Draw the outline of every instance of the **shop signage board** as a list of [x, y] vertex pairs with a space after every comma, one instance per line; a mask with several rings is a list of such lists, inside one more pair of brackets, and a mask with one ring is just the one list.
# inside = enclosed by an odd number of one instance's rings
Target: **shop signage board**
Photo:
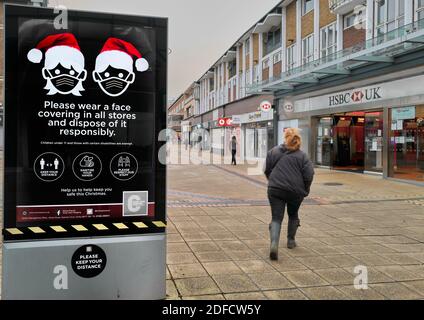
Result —
[[218, 118], [217, 122], [217, 126], [220, 127], [227, 127], [232, 126], [232, 118], [228, 118], [228, 117], [226, 118]]
[[365, 87], [354, 88], [350, 90], [332, 93], [330, 94], [303, 99], [298, 100], [294, 102], [294, 112], [304, 112], [322, 109], [334, 108], [355, 105], [361, 105], [369, 103], [377, 104], [392, 99], [397, 99], [415, 96], [423, 94], [422, 85], [424, 79], [423, 75], [403, 79], [381, 83]]
[[[5, 5], [5, 114], [3, 268], [3, 297], [8, 298], [38, 298], [31, 295], [31, 285], [40, 287], [40, 298], [74, 298], [73, 293], [79, 291], [81, 299], [88, 286], [95, 286], [95, 282], [86, 283], [81, 279], [92, 278], [103, 282], [103, 297], [110, 298], [106, 289], [123, 291], [122, 297], [137, 298], [118, 281], [109, 288], [105, 288], [109, 276], [114, 273], [117, 252], [130, 254], [134, 250], [148, 258], [159, 261], [152, 255], [164, 256], [166, 213], [165, 193], [166, 189], [166, 170], [157, 157], [163, 142], [158, 141], [159, 132], [166, 127], [166, 87], [167, 19], [72, 11], [67, 12], [67, 28], [58, 28], [55, 20], [57, 13], [52, 9]], [[49, 242], [45, 239], [51, 239], [52, 247], [63, 246], [63, 256], [54, 258], [56, 264], [64, 265], [76, 282], [71, 285], [76, 291], [68, 290], [56, 296], [48, 285], [37, 283], [37, 274], [32, 274], [33, 280], [25, 279], [13, 265], [25, 251], [25, 260], [31, 262], [31, 256], [39, 250], [45, 257], [44, 264], [49, 262]], [[16, 288], [17, 276], [29, 281], [30, 289]], [[152, 270], [164, 270], [164, 266], [151, 266]], [[151, 288], [151, 292], [161, 292], [163, 288]], [[116, 238], [127, 236], [124, 242]], [[152, 250], [152, 242], [159, 252]], [[39, 279], [48, 279], [44, 273]], [[158, 279], [159, 273], [150, 276]], [[16, 284], [10, 288], [13, 278]], [[141, 281], [140, 275], [132, 274]], [[27, 250], [30, 243], [32, 250]]]
[[232, 124], [238, 124], [249, 123], [265, 121], [269, 121], [273, 119], [273, 112], [269, 112], [257, 111], [258, 112], [254, 112], [238, 115], [233, 115], [232, 118]]
[[396, 120], [400, 120], [415, 119], [416, 115], [416, 110], [415, 106], [409, 106], [411, 107], [393, 108], [392, 111], [392, 121]]

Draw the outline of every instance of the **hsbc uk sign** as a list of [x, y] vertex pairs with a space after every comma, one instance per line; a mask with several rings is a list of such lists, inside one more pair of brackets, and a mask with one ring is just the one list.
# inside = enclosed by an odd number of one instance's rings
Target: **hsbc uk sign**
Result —
[[348, 104], [369, 102], [382, 99], [381, 87], [374, 87], [370, 88], [355, 90], [349, 92], [345, 92], [332, 95], [329, 96], [328, 99], [329, 106], [339, 106]]

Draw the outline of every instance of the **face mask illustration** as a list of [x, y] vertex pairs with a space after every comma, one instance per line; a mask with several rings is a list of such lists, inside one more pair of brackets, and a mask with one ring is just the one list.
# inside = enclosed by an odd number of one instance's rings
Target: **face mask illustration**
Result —
[[124, 93], [135, 80], [134, 65], [133, 57], [136, 57], [135, 65], [135, 69], [140, 72], [143, 72], [147, 70], [149, 66], [148, 61], [141, 57], [140, 52], [130, 43], [120, 39], [114, 38], [109, 38], [105, 43], [101, 52], [96, 59], [95, 69], [92, 74], [94, 81], [98, 83], [103, 92], [110, 96], [116, 97]]
[[135, 78], [135, 74], [126, 70], [122, 69], [116, 69], [110, 66], [102, 73], [93, 72], [93, 77], [98, 83], [101, 89], [107, 94], [111, 96], [118, 96], [127, 90], [128, 86], [133, 83]]
[[34, 63], [40, 63], [43, 57], [43, 50], [45, 50], [44, 66], [42, 69], [42, 76], [47, 82], [45, 88], [48, 92], [47, 95], [64, 94], [62, 95], [72, 94], [79, 97], [84, 89], [81, 83], [86, 79], [87, 73], [84, 68], [85, 64], [84, 57], [81, 52], [75, 37], [70, 32], [48, 36], [38, 43], [36, 48], [30, 50], [27, 56], [30, 61]]

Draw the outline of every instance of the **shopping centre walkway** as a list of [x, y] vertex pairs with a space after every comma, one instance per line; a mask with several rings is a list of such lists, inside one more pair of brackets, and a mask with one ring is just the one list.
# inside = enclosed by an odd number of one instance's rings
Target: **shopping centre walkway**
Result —
[[[270, 211], [266, 199], [266, 182], [264, 177], [247, 175], [247, 166], [213, 165], [169, 165], [168, 170], [168, 239], [167, 294], [170, 299], [424, 299], [424, 188], [408, 184], [385, 180], [379, 177], [317, 169], [311, 195], [305, 202], [300, 211], [301, 223], [297, 236], [298, 247], [292, 251], [285, 248], [286, 218], [280, 244], [279, 262], [272, 262], [268, 259]], [[367, 267], [368, 275], [368, 290], [354, 289], [355, 267], [360, 265]]]

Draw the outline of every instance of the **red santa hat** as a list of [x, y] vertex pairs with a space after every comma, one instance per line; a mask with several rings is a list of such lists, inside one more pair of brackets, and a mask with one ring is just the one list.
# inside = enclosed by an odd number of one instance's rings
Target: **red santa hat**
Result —
[[77, 41], [74, 35], [70, 33], [62, 33], [60, 34], [49, 35], [39, 42], [37, 46], [29, 51], [27, 55], [28, 60], [34, 63], [40, 63], [43, 56], [43, 49], [45, 52], [45, 64], [49, 69], [54, 68], [57, 64], [59, 62], [65, 61], [65, 64], [79, 65], [82, 69], [84, 66], [84, 57], [81, 52]]
[[133, 57], [136, 57], [135, 63], [135, 67], [137, 71], [141, 72], [145, 71], [149, 68], [149, 64], [146, 59], [142, 58], [140, 52], [130, 43], [126, 41], [116, 38], [111, 37], [107, 39], [100, 53], [96, 59], [96, 64], [95, 68], [97, 72], [103, 72], [109, 66], [116, 68], [127, 70], [128, 72], [132, 72], [134, 63]]

